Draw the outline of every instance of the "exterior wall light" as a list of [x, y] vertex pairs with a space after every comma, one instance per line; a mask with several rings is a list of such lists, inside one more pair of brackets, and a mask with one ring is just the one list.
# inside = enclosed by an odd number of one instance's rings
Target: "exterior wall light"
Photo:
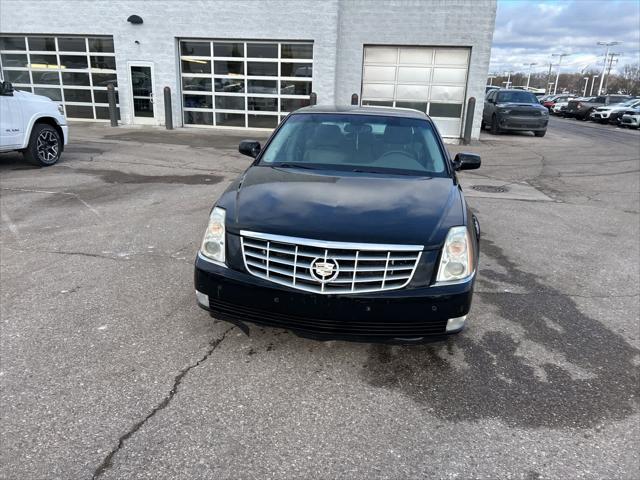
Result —
[[143, 20], [140, 16], [136, 15], [132, 15], [127, 18], [127, 21], [135, 25], [143, 24]]

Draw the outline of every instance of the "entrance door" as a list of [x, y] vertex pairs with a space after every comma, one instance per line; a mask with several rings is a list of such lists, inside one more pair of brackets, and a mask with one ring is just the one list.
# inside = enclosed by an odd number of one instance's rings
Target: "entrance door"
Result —
[[131, 92], [132, 118], [134, 124], [155, 124], [154, 97], [153, 64], [149, 62], [137, 62], [128, 64]]

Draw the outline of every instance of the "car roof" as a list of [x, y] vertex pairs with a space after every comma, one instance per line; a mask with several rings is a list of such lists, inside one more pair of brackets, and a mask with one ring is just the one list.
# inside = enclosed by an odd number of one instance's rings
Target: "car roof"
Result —
[[[498, 91], [501, 92], [518, 92], [533, 93], [526, 90], [517, 89], [513, 89], [499, 88]], [[555, 95], [551, 95], [549, 96], [553, 96]]]
[[318, 113], [345, 114], [351, 114], [388, 116], [408, 118], [425, 119], [430, 120], [426, 114], [417, 110], [395, 107], [369, 106], [359, 106], [321, 105], [314, 105], [299, 109], [291, 114]]

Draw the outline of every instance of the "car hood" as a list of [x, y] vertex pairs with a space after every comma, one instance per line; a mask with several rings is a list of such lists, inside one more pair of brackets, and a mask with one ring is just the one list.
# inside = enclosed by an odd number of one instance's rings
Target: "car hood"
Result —
[[33, 102], [40, 102], [53, 105], [57, 108], [57, 104], [56, 104], [49, 98], [45, 96], [35, 94], [19, 90], [14, 90], [14, 96], [23, 97], [26, 101]]
[[423, 245], [427, 248], [435, 248], [443, 242], [449, 226], [465, 224], [460, 191], [451, 178], [386, 175], [259, 166], [253, 166], [246, 171], [244, 176], [226, 192], [219, 205], [227, 208], [227, 225], [230, 232], [236, 233], [243, 230], [331, 241]]

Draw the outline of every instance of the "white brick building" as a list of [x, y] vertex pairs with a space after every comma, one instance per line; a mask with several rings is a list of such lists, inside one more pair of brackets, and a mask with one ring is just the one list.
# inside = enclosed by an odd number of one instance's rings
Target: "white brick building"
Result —
[[[0, 0], [0, 58], [3, 76], [17, 88], [44, 94], [64, 104], [68, 118], [107, 120], [106, 84], [117, 84], [120, 112], [123, 123], [164, 124], [163, 87], [171, 87], [174, 126], [273, 128], [286, 113], [307, 103], [310, 91], [316, 92], [319, 104], [348, 104], [356, 92], [362, 104], [393, 105], [420, 109], [430, 114], [445, 137], [460, 137], [468, 98], [483, 99], [496, 11], [496, 0], [232, 0], [146, 0]], [[482, 103], [477, 102], [472, 137], [478, 138]], [[143, 19], [141, 24], [130, 21], [134, 15]]]

